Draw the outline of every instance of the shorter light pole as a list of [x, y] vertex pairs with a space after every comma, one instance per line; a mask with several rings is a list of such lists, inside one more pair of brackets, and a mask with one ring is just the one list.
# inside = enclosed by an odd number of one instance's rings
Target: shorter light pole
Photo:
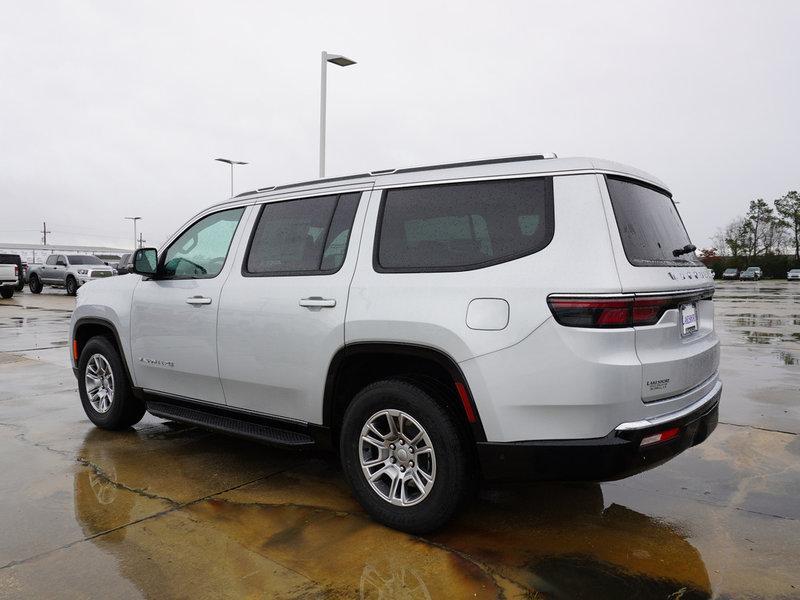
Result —
[[231, 180], [231, 197], [235, 196], [234, 195], [234, 165], [246, 165], [250, 163], [240, 161], [236, 161], [229, 159], [221, 158], [217, 158], [214, 160], [221, 162], [226, 163], [230, 165]]
[[131, 217], [123, 217], [127, 220], [132, 220], [133, 222], [134, 234], [134, 244], [133, 248], [135, 252], [137, 245], [137, 221], [143, 218], [140, 216], [133, 216]]
[[332, 54], [322, 51], [321, 56], [320, 117], [319, 167], [319, 178], [325, 177], [325, 156], [326, 134], [326, 114], [327, 92], [327, 64], [331, 63], [341, 67], [346, 67], [356, 64], [356, 61], [341, 55]]

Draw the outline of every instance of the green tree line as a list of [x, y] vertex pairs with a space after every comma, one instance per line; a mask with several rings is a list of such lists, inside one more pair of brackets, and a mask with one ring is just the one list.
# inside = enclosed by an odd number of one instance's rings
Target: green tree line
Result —
[[761, 198], [751, 201], [747, 213], [732, 220], [711, 239], [715, 247], [705, 250], [702, 254], [709, 257], [718, 255], [744, 259], [750, 264], [755, 258], [793, 254], [795, 262], [800, 262], [800, 192], [790, 191], [770, 204]]

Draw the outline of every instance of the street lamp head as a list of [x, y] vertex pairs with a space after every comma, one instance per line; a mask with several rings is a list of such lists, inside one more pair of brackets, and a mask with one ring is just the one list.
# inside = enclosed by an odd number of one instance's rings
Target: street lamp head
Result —
[[331, 63], [339, 66], [344, 67], [350, 66], [356, 64], [356, 61], [344, 56], [328, 54], [327, 57], [327, 61]]
[[143, 218], [140, 216], [128, 216], [123, 218], [133, 220], [139, 220]]
[[227, 164], [234, 165], [244, 165], [248, 164], [247, 162], [237, 161], [232, 160], [223, 158], [218, 158], [214, 159], [214, 160], [222, 162]]

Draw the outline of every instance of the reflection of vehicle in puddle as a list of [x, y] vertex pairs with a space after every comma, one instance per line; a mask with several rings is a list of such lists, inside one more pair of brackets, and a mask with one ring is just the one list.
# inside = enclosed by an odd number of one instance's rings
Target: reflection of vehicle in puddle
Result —
[[275, 595], [314, 597], [328, 595], [365, 598], [514, 597], [594, 598], [657, 597], [708, 598], [711, 589], [701, 556], [676, 526], [615, 503], [606, 506], [600, 484], [525, 484], [488, 487], [453, 524], [435, 535], [420, 539], [372, 523], [350, 499], [340, 473], [322, 464], [313, 474], [307, 460], [287, 471], [262, 479], [255, 488], [179, 505], [159, 497], [168, 482], [172, 489], [194, 489], [200, 474], [183, 471], [181, 453], [207, 455], [206, 467], [223, 464], [221, 460], [250, 461], [256, 445], [246, 444], [219, 449], [219, 438], [206, 441], [192, 437], [195, 433], [162, 425], [121, 437], [90, 430], [78, 455], [86, 462], [75, 473], [75, 514], [91, 542], [116, 559], [120, 573], [147, 596], [207, 596], [224, 589], [226, 597]]

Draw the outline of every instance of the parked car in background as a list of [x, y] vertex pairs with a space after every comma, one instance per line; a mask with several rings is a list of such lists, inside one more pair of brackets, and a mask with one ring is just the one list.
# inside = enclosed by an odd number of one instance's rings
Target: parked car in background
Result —
[[131, 270], [132, 266], [131, 259], [133, 254], [127, 253], [122, 255], [116, 267], [117, 274], [124, 274], [132, 272]]
[[0, 263], [0, 296], [4, 299], [8, 299], [12, 297], [18, 284], [19, 277], [19, 273], [17, 265], [9, 263]]
[[[16, 269], [16, 281], [11, 291], [22, 291], [24, 284], [24, 274], [23, 263], [20, 256], [16, 254], [0, 254], [0, 264], [9, 265], [13, 265]], [[11, 296], [3, 296], [3, 298]], [[7, 269], [3, 270], [7, 272]]]
[[762, 271], [760, 267], [749, 267], [740, 273], [739, 278], [741, 280], [752, 280], [756, 281], [762, 279]]
[[89, 281], [114, 275], [114, 270], [97, 257], [90, 255], [74, 255], [54, 254], [49, 256], [44, 264], [34, 266], [31, 270], [29, 276], [29, 287], [31, 292], [35, 294], [40, 293], [45, 285], [60, 288], [65, 288], [69, 295], [75, 295], [79, 287]]
[[[668, 189], [657, 178], [632, 167], [596, 159], [532, 156], [395, 170], [268, 188], [240, 195], [195, 215], [159, 250], [147, 247], [134, 252], [134, 275], [95, 282], [80, 294], [71, 322], [69, 344], [81, 402], [88, 418], [101, 429], [127, 429], [146, 413], [272, 443], [300, 447], [318, 444], [338, 449], [344, 475], [368, 513], [382, 523], [417, 534], [444, 524], [463, 504], [480, 478], [596, 481], [621, 478], [658, 465], [706, 439], [716, 427], [722, 384], [719, 378], [719, 340], [714, 330], [713, 280], [697, 256]], [[591, 248], [592, 261], [571, 261], [576, 247]]]
[[794, 268], [796, 269], [792, 269], [787, 272], [787, 280], [800, 280], [800, 268]]
[[722, 279], [739, 279], [739, 270], [736, 268], [727, 268], [722, 274]]
[[29, 272], [29, 264], [26, 262], [22, 262], [22, 275], [20, 278], [20, 285], [18, 286], [17, 291], [24, 291], [24, 286], [28, 284]]

